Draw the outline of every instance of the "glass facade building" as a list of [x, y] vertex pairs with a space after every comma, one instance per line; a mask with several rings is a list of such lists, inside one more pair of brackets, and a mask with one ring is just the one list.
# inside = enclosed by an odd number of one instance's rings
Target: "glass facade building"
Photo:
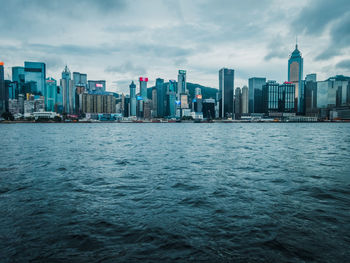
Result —
[[46, 85], [44, 94], [45, 100], [45, 107], [46, 111], [56, 111], [55, 107], [57, 100], [57, 81], [51, 77], [46, 79]]
[[2, 62], [0, 62], [0, 114], [1, 114], [6, 111], [6, 96], [5, 87], [4, 70], [4, 63]]
[[242, 113], [241, 110], [241, 103], [242, 95], [241, 90], [238, 86], [235, 90], [234, 103], [234, 115], [235, 119], [240, 119]]
[[266, 78], [254, 77], [253, 78], [249, 78], [248, 82], [249, 90], [249, 113], [263, 113], [263, 109], [262, 102], [263, 101], [262, 96], [262, 89], [263, 87], [266, 83]]
[[157, 117], [161, 118], [165, 116], [165, 111], [164, 104], [165, 96], [164, 83], [164, 79], [158, 78], [156, 79], [157, 101]]
[[170, 118], [174, 118], [176, 114], [176, 95], [175, 91], [176, 87], [176, 81], [174, 80], [169, 80], [168, 91], [168, 99], [167, 110], [167, 114]]
[[39, 95], [43, 95], [44, 93], [46, 82], [46, 67], [45, 63], [37, 62], [24, 62], [24, 66], [25, 80], [27, 82], [31, 81], [36, 82], [36, 90], [33, 92]]
[[220, 106], [219, 115], [220, 118], [225, 118], [232, 117], [234, 112], [234, 79], [234, 70], [232, 69], [223, 68], [219, 70], [219, 102]]
[[281, 85], [274, 81], [268, 81], [263, 87], [263, 105], [264, 113], [279, 112], [288, 112], [292, 113], [295, 112], [295, 85], [290, 82], [286, 82]]
[[341, 80], [343, 79], [335, 77], [329, 79], [325, 81], [317, 81], [317, 108], [328, 108], [344, 106], [350, 106], [350, 81], [346, 80]]
[[12, 81], [17, 83], [20, 95], [25, 93], [25, 76], [24, 67], [12, 67]]
[[133, 81], [132, 82], [129, 86], [130, 92], [130, 116], [136, 116], [136, 86]]
[[304, 88], [305, 94], [305, 115], [310, 116], [316, 116], [318, 112], [317, 105], [317, 86], [316, 77], [314, 82], [313, 79], [306, 80]]
[[140, 90], [140, 95], [144, 101], [147, 101], [148, 100], [147, 95], [147, 86], [148, 78], [142, 77], [139, 78]]

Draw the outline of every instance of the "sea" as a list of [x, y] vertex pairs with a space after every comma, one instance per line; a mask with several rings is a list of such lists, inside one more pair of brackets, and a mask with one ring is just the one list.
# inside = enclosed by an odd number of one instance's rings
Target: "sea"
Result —
[[90, 123], [21, 123], [23, 124], [0, 124], [0, 262], [350, 262], [350, 123]]

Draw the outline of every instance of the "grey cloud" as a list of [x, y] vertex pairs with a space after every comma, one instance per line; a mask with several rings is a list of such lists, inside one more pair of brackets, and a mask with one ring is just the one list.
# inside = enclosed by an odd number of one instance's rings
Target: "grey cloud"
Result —
[[314, 35], [321, 34], [325, 30], [328, 25], [342, 16], [346, 11], [350, 9], [350, 1], [346, 0], [338, 0], [334, 1], [324, 0], [313, 0], [304, 8], [302, 10], [292, 23], [292, 27], [297, 35], [298, 34], [302, 33]]
[[316, 60], [325, 60], [338, 55], [342, 54], [344, 48], [348, 48], [349, 47], [350, 39], [350, 12], [348, 12], [332, 26], [331, 29], [330, 35], [331, 39], [330, 43], [326, 50], [325, 50], [320, 54], [316, 57]]
[[137, 75], [143, 75], [147, 73], [146, 69], [140, 66], [136, 66], [129, 61], [127, 61], [127, 62], [117, 66], [108, 66], [105, 70], [105, 72], [110, 73], [132, 73]]
[[275, 58], [278, 59], [284, 59], [288, 58], [288, 54], [290, 53], [290, 50], [283, 45], [282, 41], [279, 40], [282, 38], [280, 35], [278, 36], [273, 37], [273, 41], [268, 45], [268, 52], [265, 56], [264, 59], [268, 61]]
[[343, 60], [336, 64], [336, 67], [342, 69], [350, 70], [350, 59], [345, 59], [347, 60]]
[[327, 48], [318, 54], [315, 59], [318, 60], [326, 60], [338, 55], [342, 54], [344, 48], [349, 45], [350, 35], [350, 1], [346, 0], [328, 1], [330, 0], [314, 0], [309, 2], [307, 6], [296, 16], [292, 24], [292, 30], [295, 35], [302, 34], [317, 37], [323, 34], [329, 30], [330, 38], [330, 42]]

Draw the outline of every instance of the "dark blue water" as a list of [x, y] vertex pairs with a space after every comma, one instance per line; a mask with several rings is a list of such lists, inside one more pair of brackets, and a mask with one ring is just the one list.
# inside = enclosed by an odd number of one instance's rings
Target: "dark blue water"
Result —
[[350, 124], [117, 124], [26, 124], [0, 125], [0, 262], [214, 262], [350, 262]]

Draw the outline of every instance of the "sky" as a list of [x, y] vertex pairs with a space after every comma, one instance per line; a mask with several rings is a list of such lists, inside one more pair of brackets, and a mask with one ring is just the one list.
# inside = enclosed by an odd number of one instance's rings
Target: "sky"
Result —
[[187, 70], [187, 81], [218, 89], [218, 72], [221, 67], [233, 68], [235, 72], [235, 87], [247, 86], [249, 77], [263, 77], [280, 82], [287, 80], [287, 65], [288, 57], [295, 47], [296, 38], [304, 59], [304, 75], [317, 72], [317, 80], [323, 80], [338, 74], [350, 75], [350, 0], [296, 0], [292, 1], [272, 0], [166, 0], [162, 1], [152, 0], [143, 1], [133, 0], [49, 0], [0, 0], [0, 60], [5, 62], [6, 77], [11, 77], [11, 66], [23, 66], [24, 61], [34, 61], [45, 62], [47, 67], [47, 77], [53, 77], [58, 80], [66, 64], [72, 72], [87, 73], [90, 80], [103, 79], [107, 80], [107, 90], [120, 93], [128, 93], [130, 82], [141, 76], [150, 78], [149, 86], [153, 85], [156, 78], [177, 79], [177, 73], [179, 69]]

